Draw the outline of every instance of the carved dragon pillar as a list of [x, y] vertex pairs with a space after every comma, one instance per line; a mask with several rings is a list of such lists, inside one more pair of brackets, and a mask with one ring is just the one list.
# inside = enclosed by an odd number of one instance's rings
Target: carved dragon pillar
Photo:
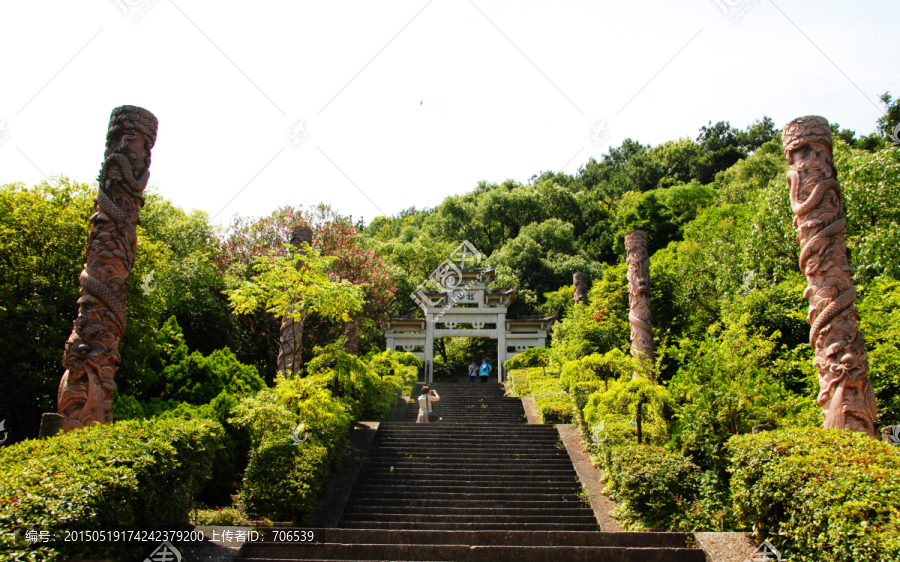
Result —
[[349, 354], [356, 356], [359, 356], [359, 339], [358, 326], [356, 321], [352, 320], [345, 323], [344, 346], [344, 351]]
[[[297, 322], [289, 317], [284, 317], [281, 322], [280, 341], [280, 348], [277, 360], [278, 371], [282, 372], [288, 379], [296, 376], [302, 364], [302, 358], [301, 353], [302, 347], [303, 321]], [[297, 226], [292, 231], [291, 244], [301, 252], [303, 243], [312, 244], [313, 232], [309, 226]]]
[[858, 329], [859, 314], [855, 305], [856, 291], [851, 279], [852, 268], [845, 240], [846, 214], [832, 158], [832, 137], [828, 120], [818, 116], [805, 116], [788, 123], [783, 132], [783, 146], [789, 166], [787, 177], [800, 250], [799, 264], [809, 283], [803, 294], [809, 301], [810, 342], [815, 351], [814, 365], [818, 371], [820, 390], [817, 401], [823, 411], [823, 427], [847, 429], [864, 432], [876, 438], [874, 423], [877, 411], [873, 389], [868, 379], [868, 362], [863, 338]]
[[151, 152], [156, 140], [158, 122], [154, 115], [142, 108], [126, 105], [114, 109], [111, 115], [106, 140], [105, 159], [98, 178], [99, 185], [86, 246], [86, 263], [80, 275], [79, 310], [72, 332], [65, 345], [63, 364], [66, 370], [60, 382], [58, 393], [58, 411], [64, 418], [61, 429], [68, 431], [99, 423], [112, 422], [111, 399], [116, 387], [114, 380], [120, 358], [117, 348], [126, 328], [126, 296], [131, 286], [129, 279], [137, 247], [136, 225], [140, 224], [140, 210], [144, 203], [143, 193], [148, 181]]
[[587, 296], [590, 284], [590, 277], [587, 273], [581, 272], [577, 272], [573, 274], [574, 296], [574, 303], [576, 304], [581, 303], [587, 305], [588, 301]]
[[631, 329], [631, 352], [633, 357], [653, 360], [654, 356], [653, 338], [651, 324], [651, 311], [649, 257], [647, 246], [647, 232], [640, 230], [634, 230], [625, 235], [626, 259], [630, 311], [629, 318]]

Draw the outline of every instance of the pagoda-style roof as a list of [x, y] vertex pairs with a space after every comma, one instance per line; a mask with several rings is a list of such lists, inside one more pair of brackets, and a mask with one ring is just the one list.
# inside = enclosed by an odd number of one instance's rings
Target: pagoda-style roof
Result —
[[534, 321], [543, 322], [555, 320], [558, 316], [559, 312], [553, 313], [555, 314], [544, 316], [539, 315], [533, 316], [520, 316], [516, 318], [509, 320], [515, 321], [519, 321], [536, 322]]
[[513, 319], [506, 319], [506, 327], [507, 331], [511, 331], [515, 329], [547, 330], [557, 318], [559, 313], [558, 312], [551, 315], [543, 316], [523, 316]]

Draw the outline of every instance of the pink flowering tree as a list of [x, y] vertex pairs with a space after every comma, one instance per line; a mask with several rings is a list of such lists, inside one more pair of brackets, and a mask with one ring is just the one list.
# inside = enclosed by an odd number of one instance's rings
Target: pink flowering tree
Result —
[[370, 337], [380, 335], [379, 327], [385, 316], [397, 290], [395, 275], [385, 261], [371, 249], [367, 247], [359, 229], [353, 224], [351, 219], [340, 215], [326, 205], [319, 205], [306, 214], [307, 221], [314, 229], [314, 245], [323, 255], [336, 257], [329, 270], [334, 276], [361, 287], [364, 295], [364, 306], [362, 311], [345, 324], [345, 352], [359, 355], [359, 337], [360, 323], [364, 324], [364, 329]]

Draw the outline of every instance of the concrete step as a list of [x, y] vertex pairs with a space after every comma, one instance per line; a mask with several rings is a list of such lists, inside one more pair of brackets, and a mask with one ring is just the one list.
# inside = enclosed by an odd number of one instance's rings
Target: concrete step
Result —
[[560, 441], [552, 436], [504, 434], [500, 433], [488, 434], [463, 433], [455, 434], [435, 434], [420, 433], [404, 436], [386, 435], [381, 437], [373, 442], [375, 449], [371, 452], [375, 454], [382, 445], [394, 448], [401, 447], [408, 447], [412, 453], [419, 447], [462, 447], [466, 448], [505, 447], [508, 452], [510, 447], [518, 447], [518, 451], [522, 453], [528, 453], [530, 448], [551, 449], [555, 447], [562, 452], [566, 450], [557, 448]]
[[370, 529], [419, 530], [488, 531], [588, 531], [600, 531], [596, 522], [589, 524], [569, 523], [460, 523], [436, 522], [432, 521], [424, 523], [420, 522], [382, 522], [367, 521], [359, 522], [341, 523], [344, 528]]
[[362, 477], [380, 477], [388, 474], [415, 478], [420, 481], [427, 481], [438, 476], [449, 481], [455, 477], [467, 482], [480, 478], [486, 479], [493, 478], [514, 479], [524, 477], [530, 480], [539, 481], [543, 478], [560, 478], [570, 475], [574, 478], [576, 474], [574, 469], [563, 469], [547, 470], [537, 469], [531, 470], [525, 469], [517, 470], [502, 468], [489, 469], [477, 468], [451, 468], [429, 467], [423, 474], [424, 468], [405, 468], [398, 466], [392, 470], [388, 467], [381, 469], [368, 469], [363, 472]]
[[347, 510], [368, 511], [383, 511], [387, 509], [425, 509], [442, 510], [479, 508], [494, 509], [540, 509], [555, 510], [574, 507], [584, 507], [580, 500], [560, 501], [556, 498], [548, 500], [503, 500], [499, 499], [487, 500], [482, 498], [465, 500], [457, 499], [450, 500], [430, 499], [411, 500], [394, 498], [392, 494], [389, 498], [361, 498], [357, 496], [348, 503]]
[[425, 454], [417, 455], [399, 455], [370, 461], [365, 465], [368, 470], [383, 470], [392, 466], [396, 469], [401, 467], [412, 468], [440, 468], [447, 469], [454, 468], [479, 470], [484, 469], [493, 473], [497, 471], [522, 470], [551, 470], [557, 467], [573, 467], [570, 461], [567, 466], [562, 459], [551, 458], [539, 459], [477, 457], [468, 462], [462, 459], [435, 458]]
[[493, 505], [494, 502], [482, 502], [476, 501], [467, 506], [456, 503], [446, 502], [437, 505], [432, 502], [425, 502], [421, 505], [406, 505], [395, 503], [361, 504], [348, 505], [345, 511], [345, 515], [349, 513], [357, 515], [366, 514], [380, 514], [388, 512], [393, 515], [397, 514], [410, 515], [427, 515], [435, 513], [439, 513], [446, 516], [471, 515], [480, 517], [534, 515], [536, 511], [557, 517], [564, 516], [581, 516], [587, 513], [592, 514], [590, 508], [575, 502], [544, 502], [540, 505], [530, 505], [526, 502], [519, 502], [524, 505], [506, 507]]
[[[640, 533], [616, 532], [526, 531], [444, 531], [410, 530], [360, 529], [315, 529], [299, 527], [279, 527], [278, 531], [301, 531], [314, 534], [314, 541], [326, 543], [403, 544], [512, 545], [523, 546], [595, 546], [684, 548], [692, 536], [687, 533], [658, 533], [654, 532]], [[260, 529], [265, 535], [265, 540], [271, 542], [273, 535], [270, 530]]]
[[597, 525], [592, 510], [588, 509], [581, 510], [583, 514], [560, 515], [548, 514], [524, 515], [514, 513], [508, 514], [491, 514], [486, 510], [481, 516], [477, 513], [455, 514], [446, 514], [432, 510], [428, 512], [419, 514], [395, 513], [393, 509], [391, 513], [345, 513], [342, 522], [363, 521], [391, 522], [458, 523], [476, 524], [481, 523], [508, 523], [512, 524], [529, 523], [554, 523], [563, 524], [567, 523], [592, 524]]
[[461, 459], [460, 455], [467, 455], [462, 458], [477, 458], [481, 456], [494, 458], [529, 459], [540, 459], [550, 457], [556, 457], [569, 459], [567, 452], [558, 449], [545, 447], [537, 448], [523, 452], [520, 447], [507, 445], [496, 445], [492, 447], [450, 447], [419, 444], [416, 448], [411, 450], [407, 447], [396, 446], [392, 443], [381, 443], [377, 449], [370, 454], [368, 458], [375, 459], [397, 456], [416, 455], [416, 456], [429, 455], [433, 458], [446, 458], [456, 460]]
[[[404, 432], [397, 432], [387, 431], [372, 442], [392, 444], [397, 442], [408, 443], [417, 443], [424, 446], [440, 442], [466, 441], [474, 444], [491, 442], [502, 444], [507, 441], [511, 444], [558, 442], [558, 434], [528, 432], [504, 431], [503, 427], [516, 427], [514, 426], [495, 426], [490, 430], [475, 430], [467, 428], [464, 424], [455, 424], [439, 427], [439, 424], [410, 424], [411, 427], [417, 427], [427, 426], [430, 430], [412, 430]], [[523, 428], [528, 426], [523, 424]]]
[[439, 481], [432, 483], [424, 480], [420, 486], [414, 486], [399, 488], [399, 483], [395, 481], [382, 481], [368, 485], [362, 488], [354, 488], [353, 495], [358, 492], [372, 495], [380, 493], [382, 497], [394, 497], [394, 493], [423, 493], [430, 492], [481, 495], [480, 492], [499, 494], [534, 494], [558, 496], [576, 495], [580, 493], [581, 487], [579, 483], [569, 479], [552, 482], [528, 481], [518, 481], [508, 486], [485, 489], [482, 482]]
[[252, 560], [372, 560], [419, 561], [506, 562], [514, 560], [518, 562], [599, 562], [706, 562], [705, 553], [698, 549], [597, 547], [567, 546], [492, 546], [389, 544], [358, 544], [300, 543], [288, 544], [258, 543], [247, 547], [245, 556]]
[[523, 493], [533, 494], [566, 496], [572, 494], [572, 491], [579, 487], [577, 483], [567, 480], [557, 485], [546, 483], [539, 486], [521, 484], [514, 486], [489, 487], [472, 482], [469, 486], [461, 486], [458, 481], [445, 484], [434, 482], [427, 482], [419, 486], [413, 486], [399, 485], [395, 482], [388, 481], [382, 482], [369, 482], [354, 487], [353, 494], [386, 495], [385, 486], [389, 486], [389, 496], [394, 497], [419, 494], [426, 495], [440, 494], [463, 495], [476, 495], [489, 496], [493, 494], [500, 496], [519, 495]]
[[440, 501], [463, 502], [475, 499], [488, 502], [497, 501], [519, 501], [528, 502], [535, 501], [539, 502], [554, 501], [574, 502], [580, 500], [579, 495], [562, 493], [556, 494], [545, 494], [523, 493], [519, 491], [511, 490], [505, 493], [453, 493], [431, 492], [391, 492], [388, 500], [383, 500], [384, 496], [383, 491], [367, 491], [354, 490], [352, 497], [359, 500], [366, 499], [373, 501], [407, 501], [412, 505], [419, 501]]

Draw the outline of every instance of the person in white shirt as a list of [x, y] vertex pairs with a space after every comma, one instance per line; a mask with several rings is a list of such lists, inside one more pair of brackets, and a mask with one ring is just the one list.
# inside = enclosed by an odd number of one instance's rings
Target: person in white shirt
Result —
[[421, 390], [422, 394], [418, 397], [419, 411], [416, 423], [429, 423], [428, 414], [433, 412], [432, 403], [440, 400], [438, 393], [427, 386], [423, 386]]

